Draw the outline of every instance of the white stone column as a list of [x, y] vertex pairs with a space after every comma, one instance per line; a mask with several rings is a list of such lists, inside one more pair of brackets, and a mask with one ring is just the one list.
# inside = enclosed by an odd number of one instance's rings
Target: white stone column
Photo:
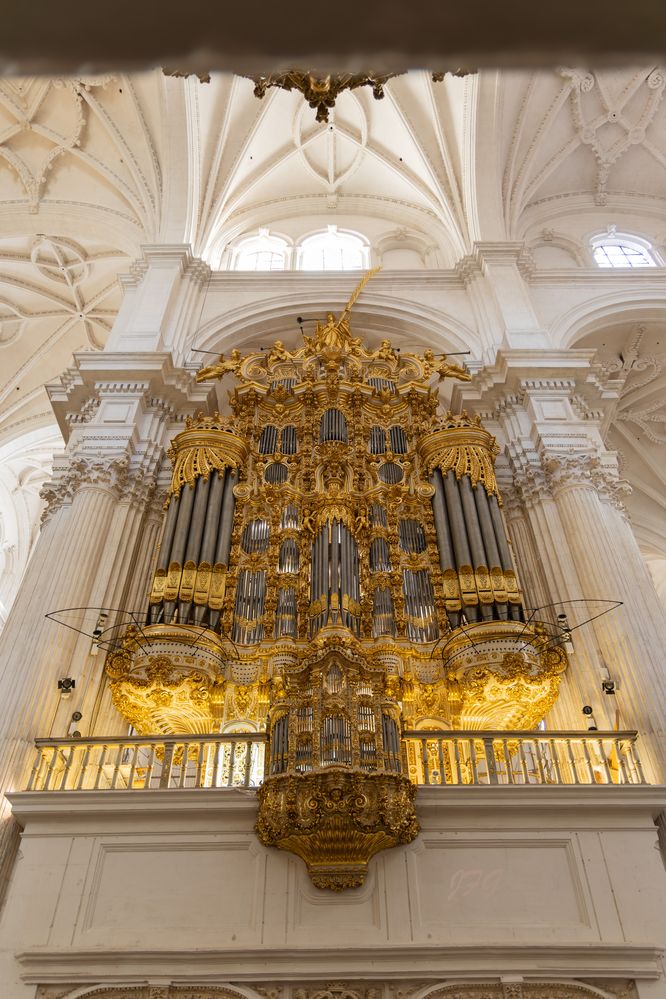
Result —
[[475, 242], [473, 252], [458, 262], [455, 269], [464, 282], [482, 341], [483, 359], [491, 363], [500, 344], [512, 348], [530, 348], [547, 347], [550, 342], [536, 314], [526, 279], [533, 268], [533, 263], [524, 243], [517, 241]]
[[[603, 436], [617, 400], [618, 390], [597, 376], [591, 350], [501, 350], [493, 364], [482, 371], [468, 384], [455, 385], [453, 406], [475, 409], [504, 446], [529, 533], [516, 512], [516, 538], [521, 560], [526, 558], [527, 579], [535, 577], [529, 560], [538, 558], [551, 600], [565, 605], [542, 616], [553, 623], [559, 610], [565, 611], [573, 628], [574, 654], [563, 680], [560, 699], [547, 721], [550, 727], [588, 728], [581, 707], [591, 705], [599, 729], [621, 727], [639, 730], [639, 750], [650, 766], [649, 780], [666, 781], [666, 673], [663, 651], [666, 647], [666, 617], [628, 521], [617, 508], [616, 498], [622, 489], [617, 470], [617, 456], [605, 446]], [[616, 695], [607, 695], [601, 689], [606, 670], [620, 684]], [[590, 621], [605, 606], [592, 600], [624, 601], [621, 607]]]
[[[638, 728], [644, 755], [648, 757], [654, 779], [666, 782], [666, 616], [628, 521], [613, 504], [616, 482], [595, 455], [572, 456], [552, 454], [544, 455], [544, 463], [555, 500], [575, 563], [583, 594], [588, 598], [622, 600], [622, 606], [591, 623], [601, 661], [608, 669], [610, 677], [619, 683], [616, 695], [603, 695], [619, 712], [620, 728]], [[599, 686], [603, 677], [600, 670]]]
[[[108, 572], [108, 538], [127, 465], [121, 459], [116, 458], [104, 463], [76, 462], [59, 496], [52, 491], [49, 497], [52, 505], [60, 504], [46, 522], [0, 641], [0, 779], [3, 790], [19, 790], [24, 786], [34, 752], [33, 738], [50, 734], [63, 703], [57, 684], [60, 677], [81, 675], [80, 663], [86, 659], [90, 640], [45, 618], [44, 613], [58, 609], [88, 605], [97, 581]], [[16, 832], [9, 817], [7, 801], [4, 797], [0, 809], [0, 876], [7, 873], [6, 866], [12, 863]], [[65, 490], [71, 490], [71, 502], [65, 503]]]
[[[577, 572], [574, 555], [557, 507], [542, 470], [537, 467], [522, 470], [509, 495], [513, 497], [509, 505], [508, 525], [514, 541], [519, 577], [526, 585], [528, 612], [535, 621], [543, 620], [553, 624], [561, 611], [567, 612], [570, 625], [574, 627], [588, 616], [585, 604], [569, 603], [584, 600], [584, 593]], [[574, 653], [570, 655], [568, 668], [562, 678], [559, 696], [547, 719], [549, 729], [575, 730], [587, 728], [586, 716], [581, 712], [584, 705], [591, 706], [599, 729], [613, 726], [600, 690], [600, 666], [593, 636], [584, 625], [574, 631], [573, 640]]]
[[118, 352], [171, 351], [176, 363], [181, 363], [187, 340], [201, 312], [205, 293], [211, 274], [207, 265], [198, 258], [193, 257], [189, 246], [175, 244], [147, 246], [143, 248], [143, 258], [132, 266], [130, 273], [122, 277], [124, 297], [106, 347], [106, 352]]
[[[49, 391], [54, 411], [67, 440], [67, 452], [55, 461], [53, 481], [43, 490], [47, 505], [44, 526], [18, 595], [0, 639], [0, 791], [25, 788], [35, 753], [35, 737], [66, 738], [74, 710], [83, 716], [75, 725], [82, 735], [123, 733], [127, 728], [111, 705], [104, 674], [105, 650], [96, 651], [92, 636], [99, 607], [108, 611], [105, 628], [117, 623], [119, 635], [128, 622], [127, 611], [143, 612], [147, 577], [161, 522], [162, 499], [155, 488], [166, 448], [185, 417], [209, 405], [211, 386], [197, 384], [192, 374], [174, 367], [169, 353], [84, 353], [76, 355], [74, 365]], [[0, 883], [10, 870], [18, 835], [3, 797], [0, 807]], [[64, 699], [58, 689], [58, 678], [72, 677], [77, 685], [71, 696]], [[47, 612], [60, 610], [60, 625], [44, 617]]]

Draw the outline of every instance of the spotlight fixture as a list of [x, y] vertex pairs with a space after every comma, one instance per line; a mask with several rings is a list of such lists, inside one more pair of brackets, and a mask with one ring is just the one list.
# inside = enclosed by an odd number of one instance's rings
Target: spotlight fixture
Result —
[[596, 724], [593, 713], [593, 709], [591, 705], [586, 705], [582, 707], [582, 712], [586, 717], [588, 721], [588, 731], [597, 731], [598, 727]]

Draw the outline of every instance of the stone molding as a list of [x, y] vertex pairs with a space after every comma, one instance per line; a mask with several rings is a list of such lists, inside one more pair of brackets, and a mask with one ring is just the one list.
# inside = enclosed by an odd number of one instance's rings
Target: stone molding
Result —
[[410, 981], [390, 982], [360, 980], [304, 983], [300, 982], [251, 982], [240, 988], [231, 984], [205, 985], [152, 984], [69, 986], [39, 986], [35, 999], [255, 999], [349, 999], [454, 999], [582, 999], [589, 996], [598, 999], [636, 999], [635, 985], [631, 980], [557, 981], [525, 981], [517, 975], [510, 979], [463, 983]]

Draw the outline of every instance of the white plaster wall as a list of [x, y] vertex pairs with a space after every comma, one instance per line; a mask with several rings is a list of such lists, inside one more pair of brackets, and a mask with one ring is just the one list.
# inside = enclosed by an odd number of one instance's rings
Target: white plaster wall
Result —
[[471, 788], [420, 789], [418, 807], [423, 832], [414, 843], [374, 857], [365, 887], [337, 895], [313, 888], [300, 859], [260, 845], [253, 832], [256, 809], [253, 791], [33, 793], [12, 795], [13, 810], [25, 829], [1, 927], [0, 993], [4, 999], [34, 999], [36, 984], [138, 982], [159, 979], [173, 982], [340, 978], [477, 978], [484, 975], [633, 978], [648, 985], [665, 980], [659, 954], [666, 941], [666, 875], [657, 847], [653, 816], [663, 805], [664, 791], [648, 787], [534, 788]]

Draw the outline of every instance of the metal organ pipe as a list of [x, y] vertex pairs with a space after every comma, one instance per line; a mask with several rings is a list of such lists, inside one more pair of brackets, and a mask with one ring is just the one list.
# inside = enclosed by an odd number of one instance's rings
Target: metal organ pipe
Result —
[[[329, 562], [330, 566], [330, 578], [329, 607], [331, 610], [333, 623], [336, 623], [339, 616], [340, 606], [340, 549], [339, 540], [340, 528], [339, 521], [335, 521], [329, 525], [330, 542], [329, 546], [330, 556]], [[338, 602], [338, 609], [336, 610], [334, 604]]]
[[340, 524], [340, 619], [344, 625], [348, 625], [348, 612], [344, 610], [344, 597], [349, 596], [348, 579], [348, 532], [345, 524]]
[[[445, 502], [443, 481], [440, 469], [436, 469], [431, 476], [430, 481], [435, 490], [432, 500], [433, 514], [441, 569], [443, 573], [450, 570], [456, 571], [456, 563]], [[452, 628], [458, 627], [460, 623], [460, 611], [448, 610], [447, 615]]]
[[228, 566], [233, 526], [235, 500], [233, 489], [238, 480], [238, 473], [236, 469], [232, 469], [225, 479], [221, 518], [217, 547], [215, 557], [215, 562]]
[[172, 496], [169, 504], [160, 547], [157, 565], [157, 569], [167, 571], [171, 559], [171, 550], [177, 521], [179, 502], [180, 496]]
[[[473, 489], [474, 497], [485, 548], [487, 555], [489, 569], [502, 568], [499, 551], [490, 512], [488, 495], [484, 487], [478, 484]], [[507, 604], [495, 601], [495, 607], [499, 618], [505, 621], [508, 617]]]
[[212, 564], [214, 560], [219, 527], [225, 480], [225, 472], [223, 470], [212, 474], [210, 486], [210, 490], [202, 541], [200, 557], [200, 561]]
[[[194, 502], [185, 551], [185, 564], [191, 570], [196, 568], [199, 562], [200, 553], [209, 496], [209, 490], [210, 480], [199, 477], [196, 482]], [[180, 600], [179, 605], [179, 621], [187, 624], [193, 602]]]
[[495, 495], [488, 497], [490, 514], [498, 547], [501, 560], [501, 565], [504, 570], [513, 569], [513, 562], [497, 497], [498, 496]]
[[485, 549], [487, 554], [488, 564], [489, 567], [501, 567], [499, 551], [495, 535], [489, 507], [489, 498], [484, 487], [479, 485], [473, 487], [473, 493]]
[[328, 614], [328, 608], [330, 601], [329, 576], [329, 538], [328, 536], [329, 526], [327, 522], [322, 528], [320, 535], [320, 595], [325, 598], [325, 607], [320, 616], [319, 623], [319, 628], [325, 625]]
[[[170, 500], [160, 546], [156, 570], [163, 572], [167, 572], [171, 559], [172, 546], [178, 517], [180, 497], [173, 495]], [[149, 611], [149, 617], [151, 625], [157, 623], [163, 611], [162, 603], [151, 604]]]
[[[472, 562], [465, 524], [462, 502], [454, 471], [450, 470], [443, 479], [444, 489], [450, 524], [452, 541], [458, 569], [462, 566], [471, 566]], [[479, 616], [478, 607], [468, 605], [465, 609], [466, 616], [474, 622], [478, 621]]]
[[[514, 570], [513, 561], [497, 496], [493, 495], [488, 498], [490, 512], [503, 570]], [[520, 620], [522, 617], [522, 611], [520, 606], [516, 604], [509, 604], [509, 616], [514, 620]]]
[[[175, 564], [182, 568], [195, 494], [195, 487], [184, 486], [181, 490], [179, 499], [177, 520], [171, 549], [170, 564]], [[176, 601], [164, 602], [164, 619], [167, 624], [172, 622], [176, 606]]]
[[[484, 545], [470, 478], [465, 474], [459, 481], [459, 486], [468, 538], [474, 561], [473, 568], [477, 569], [482, 567], [488, 568], [486, 553]], [[493, 616], [492, 604], [481, 603], [479, 609], [483, 620], [492, 620]]]

